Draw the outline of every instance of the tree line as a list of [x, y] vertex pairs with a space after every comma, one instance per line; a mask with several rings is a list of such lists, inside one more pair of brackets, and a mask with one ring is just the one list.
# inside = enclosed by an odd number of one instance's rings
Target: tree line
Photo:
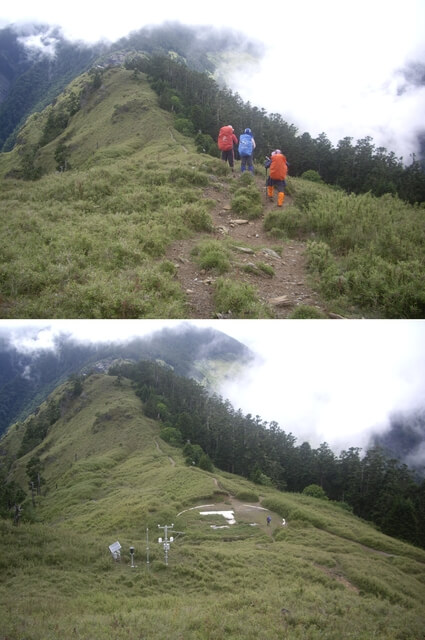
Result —
[[275, 422], [266, 423], [260, 416], [244, 415], [241, 410], [235, 410], [230, 403], [193, 380], [177, 376], [170, 368], [155, 362], [140, 361], [136, 364], [122, 364], [110, 368], [110, 374], [128, 377], [134, 382], [136, 391], [143, 403], [143, 411], [148, 416], [162, 421], [161, 433], [169, 442], [184, 447], [183, 452], [189, 464], [197, 464], [208, 470], [210, 461], [220, 469], [240, 475], [260, 484], [269, 484], [280, 490], [301, 492], [312, 484], [321, 487], [329, 499], [348, 505], [354, 514], [374, 523], [385, 533], [425, 548], [425, 481], [419, 482], [411, 469], [395, 459], [387, 456], [381, 447], [372, 447], [364, 452], [358, 447], [351, 447], [336, 455], [325, 442], [315, 449], [307, 442], [297, 444], [295, 435], [286, 432]]
[[286, 122], [282, 116], [251, 105], [230, 89], [220, 87], [209, 74], [190, 69], [184, 62], [162, 55], [144, 56], [135, 55], [127, 57], [126, 68], [146, 73], [152, 87], [158, 95], [160, 107], [175, 113], [175, 127], [186, 135], [193, 135], [199, 151], [219, 155], [216, 142], [219, 129], [224, 124], [232, 124], [238, 136], [248, 126], [253, 130], [257, 146], [255, 156], [260, 163], [275, 148], [282, 148], [290, 163], [290, 175], [298, 177], [307, 171], [316, 171], [324, 182], [355, 194], [369, 192], [377, 196], [387, 193], [396, 194], [402, 199], [413, 204], [425, 201], [425, 173], [423, 164], [414, 156], [408, 167], [392, 152], [382, 147], [376, 147], [372, 138], [368, 136], [355, 142], [351, 136], [344, 137], [334, 147], [324, 132], [314, 139], [308, 132], [300, 133], [295, 126]]

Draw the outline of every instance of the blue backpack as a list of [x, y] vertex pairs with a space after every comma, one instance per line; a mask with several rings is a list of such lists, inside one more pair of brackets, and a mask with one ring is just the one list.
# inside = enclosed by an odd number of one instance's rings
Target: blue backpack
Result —
[[240, 156], [249, 156], [253, 153], [253, 148], [252, 135], [243, 133], [245, 134], [240, 135], [238, 151], [239, 151]]

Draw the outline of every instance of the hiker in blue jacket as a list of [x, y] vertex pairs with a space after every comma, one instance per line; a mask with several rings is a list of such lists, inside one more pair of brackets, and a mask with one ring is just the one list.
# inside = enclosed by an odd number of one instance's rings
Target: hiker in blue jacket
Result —
[[253, 158], [253, 153], [256, 146], [254, 138], [252, 132], [250, 128], [246, 128], [240, 136], [238, 149], [241, 160], [241, 173], [245, 172], [247, 165], [249, 170], [252, 174], [254, 173]]

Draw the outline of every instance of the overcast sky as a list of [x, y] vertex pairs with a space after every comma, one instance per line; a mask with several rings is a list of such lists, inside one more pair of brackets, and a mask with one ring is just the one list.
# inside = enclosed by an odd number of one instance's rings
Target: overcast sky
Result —
[[[410, 161], [410, 154], [417, 151], [417, 133], [424, 131], [425, 95], [424, 77], [425, 65], [425, 0], [405, 0], [401, 3], [394, 0], [302, 0], [254, 5], [236, 0], [232, 3], [217, 0], [213, 3], [163, 0], [160, 4], [122, 0], [118, 3], [105, 3], [98, 0], [65, 2], [49, 0], [19, 0], [1, 8], [0, 26], [25, 21], [38, 21], [62, 26], [65, 36], [92, 42], [102, 39], [113, 41], [147, 25], [171, 21], [194, 25], [212, 24], [218, 27], [230, 27], [262, 42], [266, 47], [265, 56], [257, 66], [228, 78], [230, 87], [255, 106], [282, 114], [287, 121], [296, 125], [301, 133], [307, 130], [314, 137], [324, 131], [334, 144], [349, 134], [355, 140], [371, 135], [377, 147], [381, 145]], [[406, 75], [406, 68], [415, 64], [415, 72]]]
[[[384, 431], [388, 426], [389, 417], [392, 411], [414, 409], [424, 405], [425, 391], [425, 321], [366, 320], [334, 321], [201, 320], [188, 322], [198, 326], [211, 326], [243, 342], [257, 354], [259, 360], [241, 377], [221, 390], [221, 395], [229, 399], [234, 407], [268, 421], [274, 420], [287, 432], [292, 432], [300, 442], [308, 439], [314, 447], [325, 441], [336, 451], [349, 446], [367, 446], [371, 430]], [[123, 340], [134, 335], [148, 334], [165, 326], [178, 326], [180, 321], [73, 320], [69, 321], [1, 321], [0, 336], [9, 337], [19, 349], [52, 348], [54, 335], [65, 330], [82, 339], [94, 341], [105, 340]]]

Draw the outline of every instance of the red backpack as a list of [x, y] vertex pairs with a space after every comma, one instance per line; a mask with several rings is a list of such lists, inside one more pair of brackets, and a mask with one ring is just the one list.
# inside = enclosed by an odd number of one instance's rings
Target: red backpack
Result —
[[233, 148], [233, 128], [228, 125], [221, 127], [219, 132], [218, 141], [218, 145], [219, 149], [223, 151], [230, 150]]

